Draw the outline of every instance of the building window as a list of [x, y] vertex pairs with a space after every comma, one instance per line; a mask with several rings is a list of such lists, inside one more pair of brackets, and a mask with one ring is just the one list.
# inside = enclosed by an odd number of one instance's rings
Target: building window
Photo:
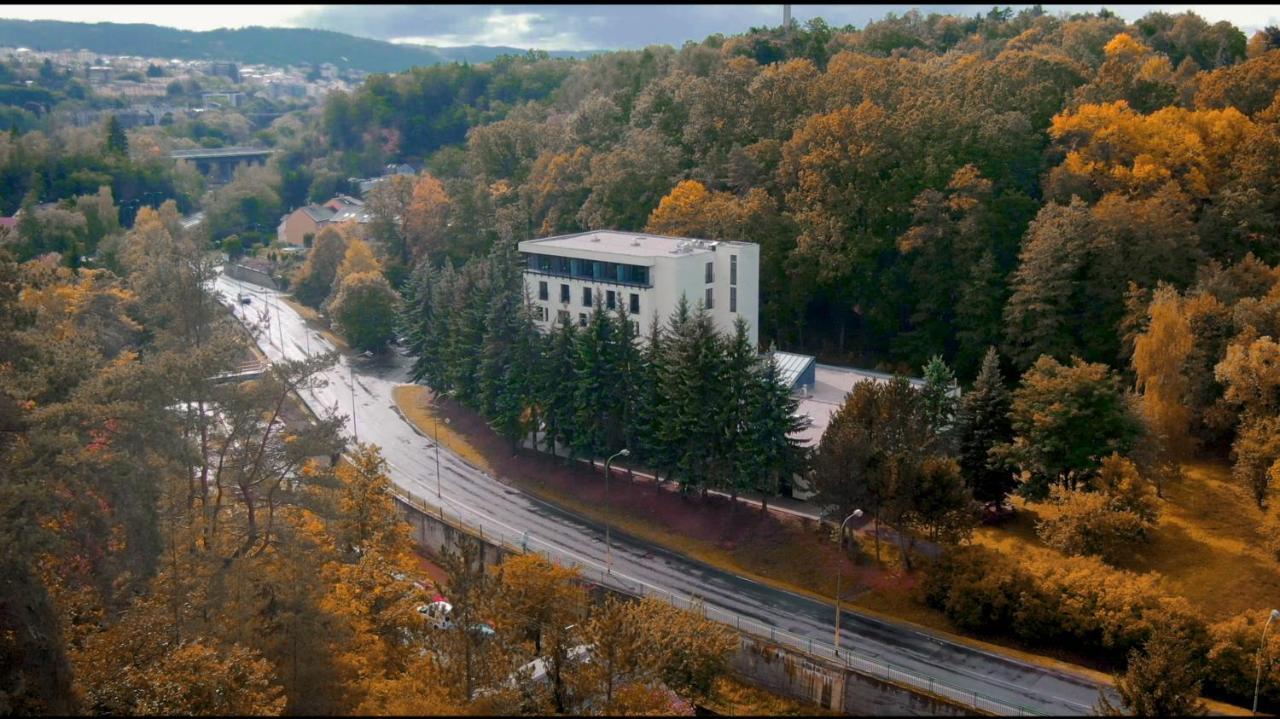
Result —
[[705, 265], [705, 282], [709, 284], [714, 281], [714, 262], [707, 262]]
[[547, 309], [540, 305], [534, 305], [534, 315], [536, 320], [541, 321], [545, 321], [547, 318]]
[[730, 287], [730, 304], [729, 309], [731, 313], [737, 313], [737, 298], [736, 287]]
[[733, 254], [730, 258], [730, 285], [736, 285], [737, 279], [737, 256]]
[[549, 295], [548, 290], [548, 283], [544, 281], [539, 281], [538, 296], [540, 300], [548, 300]]
[[713, 309], [713, 288], [707, 288], [705, 294], [705, 305], [706, 309]]
[[566, 284], [560, 284], [560, 302], [566, 304], [570, 302], [570, 286]]
[[587, 315], [584, 313], [579, 313], [578, 320], [580, 327], [587, 327]]
[[606, 303], [607, 309], [612, 310], [616, 308], [616, 292], [613, 290], [606, 290]]
[[568, 324], [569, 320], [569, 312], [565, 310], [557, 310], [557, 322], [561, 324]]
[[630, 305], [629, 309], [631, 314], [640, 314], [640, 296], [636, 293], [630, 293]]
[[592, 287], [582, 287], [582, 303], [584, 307], [592, 307]]
[[634, 320], [629, 320], [631, 326], [632, 334], [637, 337], [639, 333], [639, 326], [638, 321]]

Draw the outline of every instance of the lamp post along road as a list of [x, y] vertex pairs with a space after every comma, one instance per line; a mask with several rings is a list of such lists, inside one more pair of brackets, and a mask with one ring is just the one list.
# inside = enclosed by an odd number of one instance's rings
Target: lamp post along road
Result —
[[607, 573], [611, 574], [612, 561], [609, 514], [611, 507], [609, 495], [610, 465], [614, 458], [621, 456], [625, 457], [629, 456], [629, 449], [623, 448], [613, 455], [606, 459], [604, 469], [605, 473], [606, 529], [605, 535], [606, 541]]
[[[841, 590], [842, 564], [837, 564], [837, 580], [835, 602], [835, 618], [834, 651], [838, 654], [840, 646], [840, 637], [841, 617], [840, 610]], [[838, 534], [838, 542], [841, 549], [843, 549], [843, 541], [845, 528], [849, 520], [863, 515], [862, 509], [856, 509], [841, 522]]]
[[1270, 613], [1267, 621], [1264, 626], [1261, 643], [1258, 651], [1257, 672], [1252, 710], [1253, 715], [1257, 715], [1260, 684], [1265, 653], [1267, 632], [1271, 623], [1280, 618], [1280, 610], [1273, 609]]

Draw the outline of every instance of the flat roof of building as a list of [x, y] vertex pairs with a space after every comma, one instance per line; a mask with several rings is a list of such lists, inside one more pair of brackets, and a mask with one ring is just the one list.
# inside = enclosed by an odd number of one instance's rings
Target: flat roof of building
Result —
[[577, 250], [643, 257], [705, 253], [709, 253], [713, 244], [737, 246], [745, 243], [675, 237], [645, 233], [599, 230], [574, 234], [527, 240], [520, 242], [522, 250], [531, 251], [536, 248], [526, 248], [525, 245], [537, 245], [537, 250]]
[[[809, 418], [811, 423], [806, 429], [792, 436], [804, 446], [817, 447], [832, 417], [840, 408], [856, 383], [866, 380], [888, 382], [892, 375], [874, 371], [826, 365], [819, 363], [815, 365], [815, 383], [807, 395], [799, 398], [797, 412]], [[915, 388], [922, 388], [925, 384], [923, 379], [907, 378]]]

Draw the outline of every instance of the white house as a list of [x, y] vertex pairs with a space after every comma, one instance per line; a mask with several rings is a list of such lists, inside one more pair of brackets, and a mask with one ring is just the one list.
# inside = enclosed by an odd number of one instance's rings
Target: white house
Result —
[[630, 314], [640, 335], [646, 334], [654, 317], [664, 326], [683, 294], [692, 309], [700, 303], [708, 307], [719, 331], [731, 334], [736, 317], [746, 320], [752, 347], [758, 343], [759, 279], [759, 246], [751, 243], [679, 238], [642, 233], [603, 230], [523, 241], [518, 246], [525, 260], [524, 281], [539, 325], [546, 330], [563, 319], [585, 325], [598, 299], [608, 311], [620, 306]]

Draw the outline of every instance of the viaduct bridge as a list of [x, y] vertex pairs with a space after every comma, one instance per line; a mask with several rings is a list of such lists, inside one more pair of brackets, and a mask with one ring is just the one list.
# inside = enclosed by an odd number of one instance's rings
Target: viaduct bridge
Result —
[[238, 147], [223, 147], [177, 150], [170, 153], [170, 158], [193, 162], [199, 171], [214, 184], [220, 184], [230, 181], [236, 167], [243, 163], [254, 164], [265, 164], [267, 160], [276, 150], [268, 148]]

